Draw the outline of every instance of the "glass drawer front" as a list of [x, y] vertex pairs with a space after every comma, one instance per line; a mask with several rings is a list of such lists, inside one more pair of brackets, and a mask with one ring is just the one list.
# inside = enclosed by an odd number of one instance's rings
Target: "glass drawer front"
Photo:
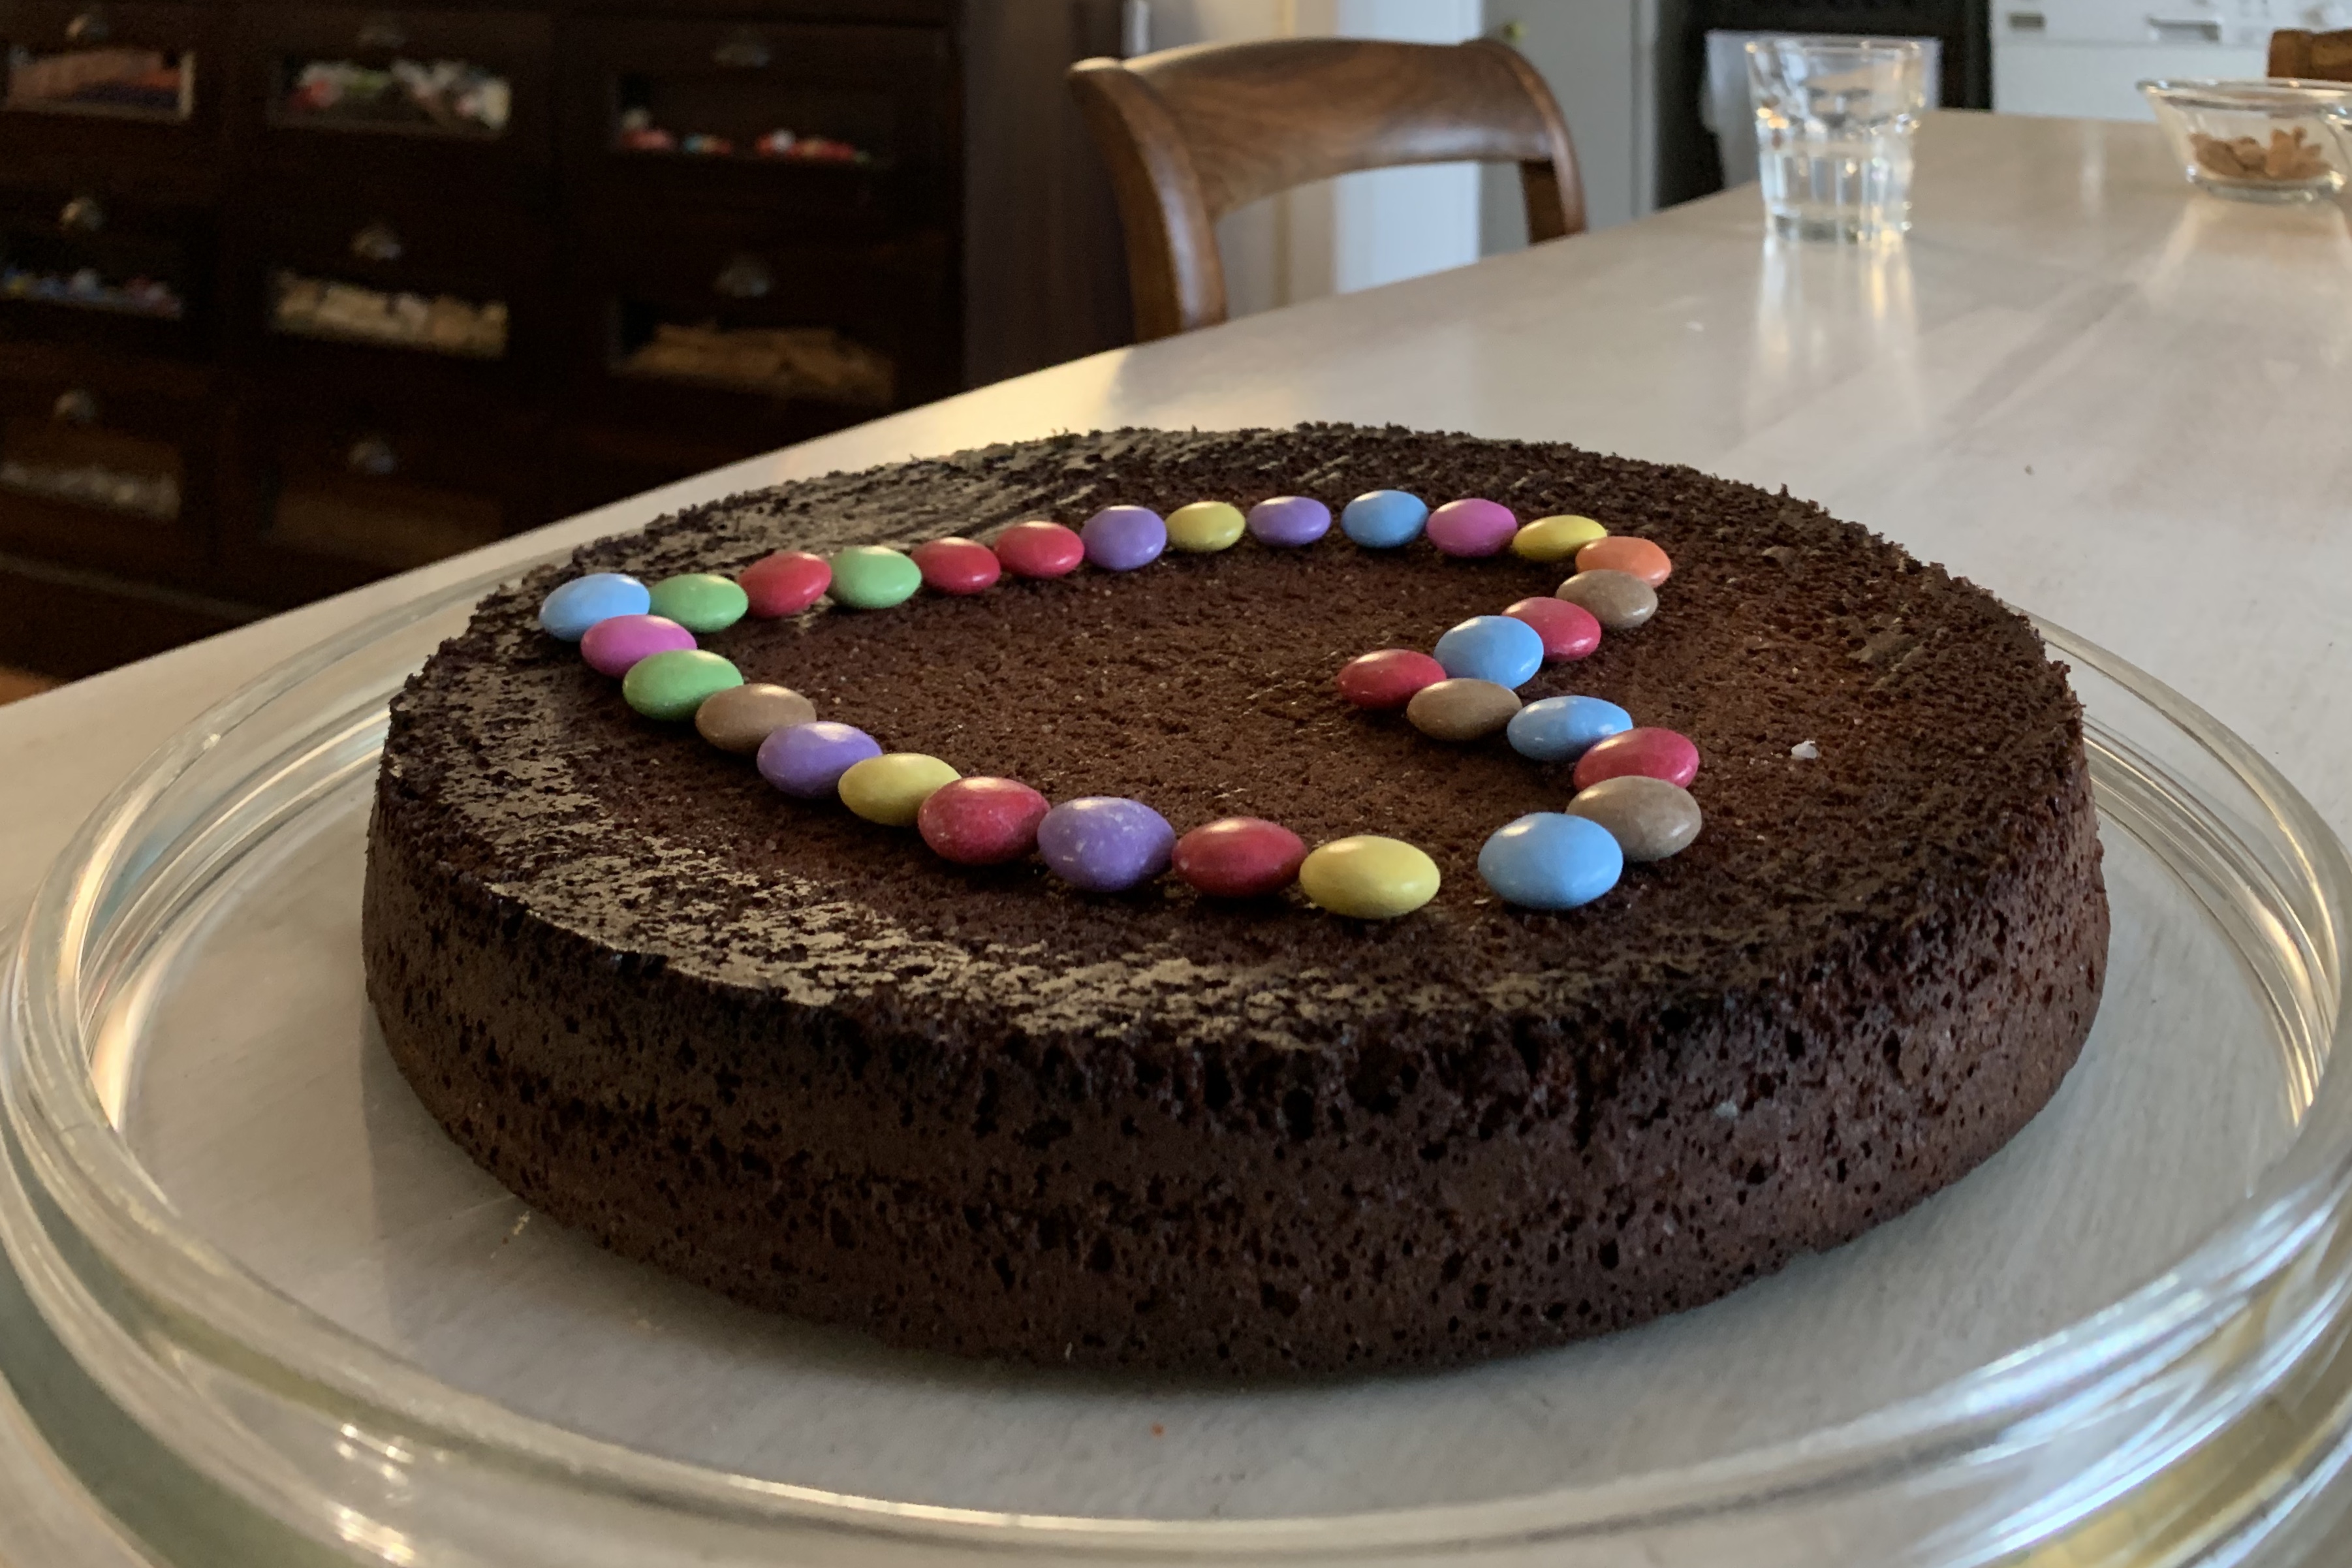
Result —
[[387, 476], [291, 467], [281, 478], [267, 536], [277, 544], [393, 571], [408, 569], [496, 541], [506, 531], [502, 509], [495, 500]]
[[0, 490], [157, 522], [176, 521], [182, 507], [183, 456], [175, 444], [104, 427], [95, 399], [86, 393], [69, 392], [62, 396], [52, 417], [16, 414], [0, 416]]
[[369, 344], [471, 359], [500, 359], [506, 354], [509, 327], [508, 306], [503, 300], [470, 300], [448, 293], [432, 294], [383, 289], [280, 268], [272, 279], [268, 322], [272, 331], [289, 335]]
[[173, 122], [188, 121], [194, 110], [196, 77], [195, 52], [121, 47], [99, 47], [47, 50], [13, 45], [7, 49], [5, 95], [0, 97], [0, 110], [23, 113], [74, 114]]
[[185, 246], [178, 236], [123, 225], [100, 196], [85, 195], [64, 197], [53, 216], [23, 208], [0, 214], [0, 300], [35, 301], [61, 308], [177, 321], [187, 313], [188, 268]]
[[270, 105], [271, 122], [284, 126], [495, 141], [505, 133], [512, 116], [513, 94], [510, 79], [494, 69], [468, 59], [421, 59], [394, 55], [378, 63], [296, 56], [281, 60], [281, 84]]

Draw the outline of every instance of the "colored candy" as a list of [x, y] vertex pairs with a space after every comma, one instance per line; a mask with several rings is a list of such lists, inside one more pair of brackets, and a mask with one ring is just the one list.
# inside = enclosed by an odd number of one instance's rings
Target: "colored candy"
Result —
[[738, 584], [745, 591], [751, 615], [772, 619], [798, 614], [809, 608], [829, 588], [833, 570], [823, 558], [805, 552], [782, 551], [765, 556], [739, 574]]
[[584, 661], [603, 675], [623, 678], [635, 663], [656, 653], [696, 648], [695, 636], [676, 622], [658, 616], [640, 614], [611, 616], [592, 626], [579, 640]]
[[1309, 901], [1333, 914], [1369, 920], [1394, 919], [1420, 908], [1434, 897], [1442, 879], [1433, 859], [1415, 847], [1393, 838], [1367, 835], [1346, 837], [1324, 844], [1307, 856], [1299, 867], [1298, 880]]
[[1488, 837], [1478, 856], [1478, 871], [1490, 889], [1507, 902], [1525, 908], [1551, 910], [1573, 909], [1595, 900], [1613, 887], [1623, 874], [1624, 856], [1617, 841], [1602, 825], [1579, 816], [1552, 813], [1532, 813], [1521, 816]]
[[1418, 691], [1446, 679], [1446, 669], [1433, 658], [1418, 650], [1386, 649], [1362, 655], [1342, 667], [1336, 680], [1342, 698], [1357, 707], [1382, 710], [1404, 707]]
[[859, 609], [882, 609], [903, 604], [922, 584], [922, 570], [905, 553], [884, 546], [856, 546], [839, 552], [831, 562], [833, 577], [831, 592], [836, 602]]
[[561, 640], [577, 642], [597, 623], [619, 616], [646, 614], [650, 608], [650, 594], [645, 584], [634, 577], [610, 573], [591, 573], [559, 585], [543, 600], [539, 617], [542, 628]]
[[1520, 528], [1511, 542], [1512, 552], [1530, 561], [1549, 563], [1566, 559], [1585, 546], [1608, 536], [1608, 530], [1594, 520], [1579, 515], [1564, 514], [1541, 518]]
[[1166, 520], [1170, 545], [1186, 552], [1215, 552], [1233, 546], [1243, 536], [1246, 521], [1238, 508], [1222, 501], [1202, 501], [1186, 505], [1171, 513]]
[[992, 548], [1006, 570], [1020, 577], [1029, 579], [1054, 579], [1068, 574], [1085, 557], [1085, 545], [1078, 533], [1056, 522], [1036, 521], [1015, 523], [997, 536]]
[[1443, 634], [1435, 647], [1434, 657], [1449, 677], [1488, 681], [1511, 689], [1524, 684], [1539, 671], [1546, 657], [1544, 639], [1535, 627], [1525, 621], [1507, 616], [1480, 616], [1462, 622]]
[[1141, 506], [1116, 505], [1100, 510], [1087, 521], [1080, 531], [1087, 561], [1101, 569], [1118, 572], [1133, 571], [1156, 561], [1168, 545], [1168, 532], [1164, 521], [1155, 513]]
[[811, 799], [835, 795], [840, 777], [856, 763], [881, 755], [880, 744], [864, 731], [847, 724], [819, 721], [775, 731], [761, 746], [756, 755], [757, 769], [769, 784], [790, 796]]
[[670, 576], [653, 584], [649, 592], [650, 611], [697, 634], [709, 635], [726, 630], [740, 620], [750, 608], [747, 592], [733, 581], [714, 574], [698, 573]]
[[1316, 542], [1328, 531], [1332, 519], [1328, 505], [1310, 498], [1286, 495], [1263, 500], [1251, 509], [1246, 522], [1251, 534], [1265, 544], [1280, 547], [1299, 547]]
[[925, 798], [917, 816], [917, 827], [929, 847], [942, 858], [956, 864], [980, 866], [1005, 864], [1026, 857], [1035, 847], [1038, 826], [1050, 808], [1047, 799], [1035, 790], [1013, 779], [982, 776], [959, 779], [942, 785]]
[[1096, 891], [1123, 891], [1168, 869], [1176, 834], [1162, 816], [1140, 801], [1118, 797], [1085, 797], [1053, 806], [1037, 826], [1037, 847], [1049, 868], [1064, 879], [1082, 889]]
[[1546, 661], [1570, 660], [1586, 658], [1598, 647], [1603, 632], [1599, 622], [1583, 607], [1555, 597], [1534, 597], [1518, 601], [1507, 607], [1503, 614], [1530, 625], [1541, 637]]
[[796, 691], [772, 684], [756, 682], [716, 692], [698, 707], [694, 715], [697, 730], [705, 740], [721, 751], [739, 755], [755, 755], [771, 734], [814, 721], [814, 708], [810, 700]]
[[1579, 792], [1609, 779], [1636, 774], [1661, 779], [1678, 787], [1687, 787], [1700, 766], [1698, 752], [1692, 741], [1674, 731], [1640, 726], [1594, 743], [1579, 760], [1571, 778]]
[[623, 679], [623, 696], [628, 706], [642, 715], [661, 721], [677, 721], [691, 718], [704, 700], [719, 691], [743, 684], [743, 678], [732, 662], [706, 650], [670, 650], [652, 654], [631, 666]]
[[1580, 573], [1596, 571], [1620, 571], [1637, 577], [1654, 589], [1664, 584], [1672, 574], [1672, 563], [1662, 548], [1647, 539], [1622, 536], [1599, 540], [1578, 550], [1575, 563]]
[[1696, 838], [1704, 823], [1698, 804], [1685, 790], [1661, 778], [1628, 773], [1602, 781], [1579, 793], [1565, 808], [1570, 814], [1599, 823], [1617, 840], [1628, 862], [1652, 862], [1674, 856]]
[[1631, 715], [1620, 706], [1597, 698], [1572, 695], [1546, 698], [1528, 704], [1507, 721], [1507, 737], [1513, 749], [1532, 761], [1556, 763], [1576, 759], [1598, 742], [1633, 729]]
[[1504, 550], [1518, 531], [1516, 516], [1509, 509], [1489, 500], [1471, 498], [1448, 502], [1429, 514], [1425, 526], [1429, 539], [1442, 552], [1449, 556], [1469, 558], [1491, 556]]
[[1515, 692], [1496, 683], [1473, 679], [1451, 679], [1429, 686], [1412, 695], [1406, 707], [1406, 718], [1415, 728], [1433, 738], [1451, 742], [1470, 742], [1502, 731], [1522, 705]]
[[1360, 546], [1376, 549], [1396, 548], [1421, 535], [1430, 510], [1420, 498], [1401, 490], [1379, 489], [1358, 496], [1344, 508], [1339, 522], [1344, 535]]
[[997, 554], [988, 547], [969, 539], [951, 537], [928, 542], [910, 552], [924, 584], [938, 593], [958, 595], [974, 595], [984, 591], [997, 583], [1003, 568]]
[[1608, 632], [1638, 628], [1654, 615], [1658, 603], [1655, 591], [1639, 577], [1612, 569], [1580, 573], [1560, 584], [1554, 596], [1586, 609]]
[[921, 753], [896, 752], [863, 759], [845, 768], [835, 784], [841, 801], [856, 816], [883, 826], [899, 827], [915, 826], [921, 806], [931, 794], [960, 777], [954, 769], [940, 758]]
[[1295, 880], [1307, 849], [1298, 836], [1278, 824], [1256, 817], [1230, 817], [1196, 827], [1176, 841], [1171, 859], [1176, 875], [1198, 890], [1210, 896], [1237, 898], [1260, 896], [1278, 891]]

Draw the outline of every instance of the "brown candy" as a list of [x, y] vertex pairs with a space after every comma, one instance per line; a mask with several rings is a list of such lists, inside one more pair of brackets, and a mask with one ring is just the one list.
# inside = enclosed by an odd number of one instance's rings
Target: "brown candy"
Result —
[[790, 689], [770, 684], [748, 684], [723, 690], [704, 700], [695, 711], [695, 726], [706, 741], [726, 752], [747, 755], [756, 752], [768, 735], [776, 731], [813, 722], [816, 713], [810, 700]]
[[1560, 584], [1554, 596], [1582, 606], [1608, 631], [1631, 630], [1643, 625], [1654, 615], [1659, 605], [1655, 590], [1640, 577], [1624, 571], [1611, 569], [1581, 571]]
[[1704, 822], [1700, 808], [1689, 792], [1664, 779], [1643, 775], [1623, 775], [1604, 780], [1579, 792], [1566, 807], [1567, 813], [1597, 822], [1616, 838], [1628, 862], [1646, 862], [1664, 859], [1680, 851], [1696, 837]]
[[1501, 731], [1521, 707], [1521, 700], [1511, 689], [1495, 682], [1474, 679], [1449, 679], [1417, 690], [1406, 707], [1406, 718], [1416, 728], [1432, 738], [1453, 742], [1469, 742]]

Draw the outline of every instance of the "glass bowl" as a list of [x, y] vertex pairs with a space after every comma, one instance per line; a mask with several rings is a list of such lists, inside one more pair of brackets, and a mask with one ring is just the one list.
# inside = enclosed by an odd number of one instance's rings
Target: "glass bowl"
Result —
[[2285, 1561], [2338, 1522], [2352, 1444], [2352, 1080], [2330, 1070], [2342, 1023], [2352, 864], [2308, 804], [2224, 728], [2127, 664], [2046, 626], [2083, 699], [2115, 921], [2107, 997], [2080, 1065], [2042, 1116], [1987, 1165], [1910, 1214], [1705, 1308], [1589, 1343], [1437, 1374], [1238, 1387], [952, 1363], [751, 1312], [608, 1254], [531, 1214], [469, 1163], [421, 1110], [375, 1040], [361, 987], [356, 911], [367, 815], [388, 696], [467, 616], [487, 578], [425, 597], [276, 670], [183, 732], [96, 811], [37, 893], [6, 973], [0, 1032], [0, 1560], [22, 1550], [26, 1568], [368, 1563], [437, 1568], [1255, 1563], [1966, 1568], [2029, 1559], [2081, 1568]]
[[2338, 116], [2352, 101], [2352, 85], [2285, 79], [2240, 80], [2158, 79], [2139, 82], [2191, 184], [2228, 198], [2260, 202], [2304, 202], [2331, 198], [2343, 189], [2352, 161], [2352, 144]]

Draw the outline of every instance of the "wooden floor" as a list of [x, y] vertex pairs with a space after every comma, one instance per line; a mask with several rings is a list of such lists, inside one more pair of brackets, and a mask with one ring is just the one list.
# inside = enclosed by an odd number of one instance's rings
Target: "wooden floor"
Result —
[[58, 684], [54, 679], [0, 665], [0, 705], [47, 690]]

